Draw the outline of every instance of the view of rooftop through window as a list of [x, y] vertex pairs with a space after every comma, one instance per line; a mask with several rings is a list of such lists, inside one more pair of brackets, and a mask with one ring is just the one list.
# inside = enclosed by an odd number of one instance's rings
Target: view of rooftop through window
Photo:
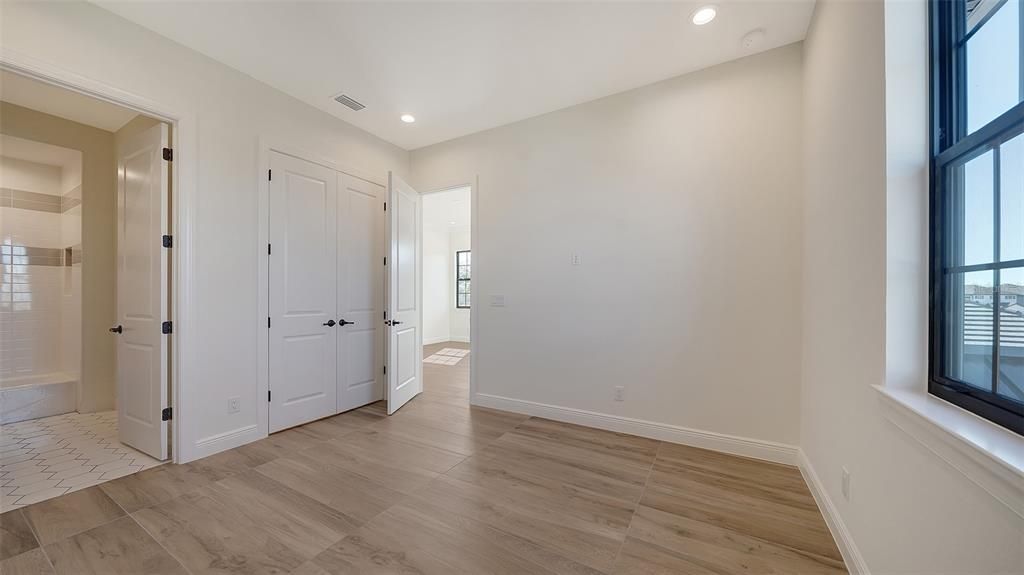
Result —
[[[1024, 402], [1024, 138], [1023, 134], [949, 169], [949, 174], [961, 182], [949, 214], [950, 229], [958, 236], [952, 244], [951, 266], [979, 266], [1017, 261], [1009, 267], [949, 274], [947, 281], [952, 282], [945, 304], [950, 318], [949, 333], [955, 343], [947, 360], [947, 374], [965, 383], [985, 389], [992, 388], [993, 368], [998, 369], [995, 390], [998, 395]], [[966, 22], [962, 43], [966, 64], [966, 134], [974, 133], [1024, 100], [1024, 86], [1021, 75], [1021, 0], [972, 0], [966, 3]], [[998, 342], [993, 342], [993, 333], [998, 333]]]

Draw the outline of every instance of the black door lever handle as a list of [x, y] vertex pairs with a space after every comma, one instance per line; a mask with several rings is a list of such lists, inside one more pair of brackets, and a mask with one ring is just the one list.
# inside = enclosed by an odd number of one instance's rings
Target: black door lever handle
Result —
[[332, 319], [327, 322], [322, 324], [323, 325], [328, 327], [332, 327], [337, 323]]
[[338, 321], [338, 325], [341, 326], [356, 324], [356, 322], [352, 321], [352, 322], [344, 320], [345, 319], [339, 319]]
[[395, 320], [392, 320], [391, 325], [393, 326], [398, 325], [403, 323], [403, 322]]
[[120, 334], [123, 332], [123, 328], [120, 324], [115, 327], [109, 328], [110, 333], [115, 333]]

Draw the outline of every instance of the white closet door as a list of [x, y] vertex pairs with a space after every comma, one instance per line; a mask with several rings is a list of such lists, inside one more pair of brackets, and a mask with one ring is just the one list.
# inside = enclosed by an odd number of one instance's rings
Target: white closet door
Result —
[[420, 328], [422, 300], [421, 265], [421, 244], [422, 216], [420, 208], [419, 194], [397, 176], [389, 174], [387, 222], [387, 231], [389, 253], [386, 296], [388, 317], [387, 408], [390, 415], [422, 391], [422, 332]]
[[161, 123], [128, 139], [118, 150], [117, 179], [117, 304], [118, 324], [109, 330], [117, 335], [117, 393], [119, 440], [161, 461], [168, 458], [168, 421], [163, 421], [161, 415], [168, 402], [168, 336], [161, 333], [161, 324], [168, 312], [169, 251], [161, 246], [161, 236], [168, 231], [169, 165], [163, 158], [163, 149], [168, 146], [168, 126]]
[[339, 200], [338, 204], [339, 238], [338, 295], [338, 412], [346, 411], [383, 399], [383, 287], [384, 281], [383, 248], [385, 188], [358, 178], [338, 173]]
[[269, 378], [270, 392], [270, 431], [273, 432], [334, 414], [337, 407], [337, 244], [337, 174], [328, 168], [278, 153], [271, 153], [270, 212], [270, 334]]

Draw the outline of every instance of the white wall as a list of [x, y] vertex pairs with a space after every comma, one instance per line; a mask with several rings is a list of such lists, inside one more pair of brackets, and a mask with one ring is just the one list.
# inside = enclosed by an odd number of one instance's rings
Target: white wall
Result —
[[[424, 345], [449, 341], [451, 336], [451, 319], [449, 307], [451, 306], [451, 278], [453, 271], [450, 253], [450, 236], [448, 227], [443, 224], [435, 224], [429, 225], [425, 223], [423, 229], [423, 301]], [[424, 213], [430, 210], [430, 201], [433, 193], [422, 196]]]
[[[819, 0], [805, 47], [804, 124], [804, 169], [803, 378], [800, 444], [872, 573], [1019, 573], [1024, 567], [1024, 522], [1010, 510], [883, 417], [875, 384], [923, 387], [926, 286], [924, 281], [926, 190], [922, 172], [927, 140], [925, 8], [923, 2], [851, 2]], [[841, 467], [852, 471], [851, 496], [848, 502], [841, 495]]]
[[[456, 271], [454, 265], [456, 252], [471, 249], [471, 243], [470, 228], [463, 227], [449, 229], [449, 258], [452, 263], [452, 267], [449, 275], [451, 286], [449, 291], [448, 306], [450, 329], [450, 341], [468, 343], [470, 339], [470, 310], [457, 307], [455, 298], [456, 286], [455, 279]], [[470, 289], [472, 295], [473, 287], [471, 280]], [[471, 307], [473, 302], [471, 294]]]
[[[474, 359], [477, 393], [560, 406], [790, 444], [797, 443], [799, 390], [800, 182], [801, 46], [791, 46], [528, 120], [412, 152], [413, 179], [419, 189], [439, 189], [479, 180], [473, 287], [479, 332]], [[489, 307], [490, 295], [505, 295], [505, 307]], [[613, 402], [613, 387], [626, 386], [624, 402]], [[582, 266], [570, 265], [573, 252], [582, 255]]]
[[[259, 165], [259, 138], [310, 151], [344, 165], [383, 176], [389, 168], [403, 175], [408, 169], [408, 153], [229, 68], [85, 2], [59, 3], [5, 2], [0, 7], [0, 47], [3, 51], [68, 71], [89, 81], [111, 86], [189, 117], [197, 131], [179, 144], [180, 184], [194, 191], [193, 220], [189, 223], [194, 269], [181, 288], [193, 298], [188, 315], [179, 316], [182, 400], [174, 415], [182, 434], [179, 456], [187, 460], [259, 438], [258, 406], [267, 402], [257, 389], [257, 335], [265, 320], [258, 315], [258, 185], [266, 167]], [[228, 413], [229, 397], [242, 397], [239, 413]]]

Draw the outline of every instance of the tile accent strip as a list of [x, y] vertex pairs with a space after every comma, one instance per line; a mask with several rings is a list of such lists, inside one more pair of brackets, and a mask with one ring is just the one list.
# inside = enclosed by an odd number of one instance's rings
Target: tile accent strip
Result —
[[69, 191], [61, 197], [61, 212], [64, 213], [77, 206], [82, 204], [81, 184]]
[[38, 193], [8, 188], [0, 188], [0, 207], [9, 207], [55, 213], [62, 213], [62, 196]]
[[11, 265], [64, 266], [64, 250], [61, 248], [43, 248], [13, 245], [0, 245], [0, 264]]

